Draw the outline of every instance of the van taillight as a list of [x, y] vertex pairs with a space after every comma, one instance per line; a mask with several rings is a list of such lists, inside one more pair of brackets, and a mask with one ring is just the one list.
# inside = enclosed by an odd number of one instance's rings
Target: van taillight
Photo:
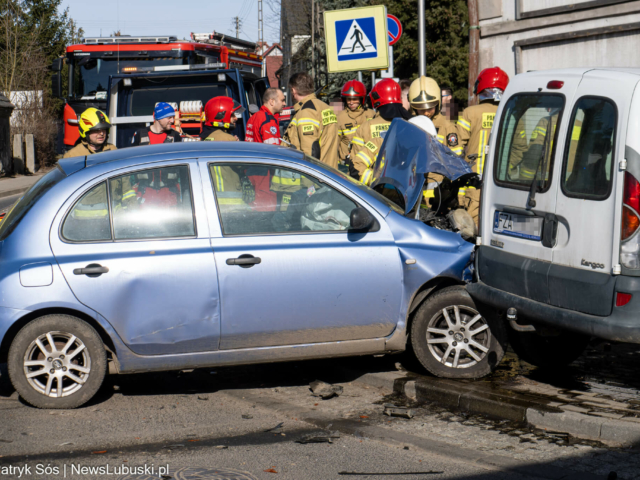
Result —
[[640, 184], [629, 172], [625, 172], [622, 220], [622, 240], [624, 241], [633, 235], [640, 226], [640, 219], [637, 214], [640, 213]]

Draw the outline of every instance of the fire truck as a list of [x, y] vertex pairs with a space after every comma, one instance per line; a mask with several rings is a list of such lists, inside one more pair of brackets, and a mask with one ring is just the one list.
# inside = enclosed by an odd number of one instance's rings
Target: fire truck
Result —
[[[66, 151], [78, 141], [78, 117], [86, 108], [93, 107], [107, 111], [110, 77], [125, 74], [165, 73], [168, 77], [173, 72], [196, 71], [203, 72], [215, 70], [214, 84], [222, 70], [239, 71], [244, 86], [242, 93], [238, 89], [233, 93], [249, 113], [249, 106], [254, 104], [259, 108], [262, 94], [258, 91], [268, 88], [268, 81], [261, 79], [262, 57], [254, 53], [256, 44], [215, 33], [211, 34], [192, 34], [192, 40], [179, 40], [174, 36], [124, 36], [101, 38], [86, 37], [79, 44], [67, 46], [65, 58], [56, 59], [51, 67], [53, 72], [52, 87], [54, 97], [63, 98], [65, 102], [63, 117], [64, 129], [62, 150]], [[182, 101], [198, 101], [206, 103], [207, 98], [178, 98], [170, 95], [160, 100], [176, 103], [179, 107]], [[68, 91], [63, 94], [61, 73], [66, 63], [68, 70]], [[191, 115], [194, 105], [189, 103]]]

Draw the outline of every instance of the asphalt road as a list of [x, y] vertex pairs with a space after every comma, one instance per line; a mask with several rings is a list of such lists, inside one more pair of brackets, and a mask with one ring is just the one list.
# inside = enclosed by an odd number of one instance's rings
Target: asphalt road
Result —
[[0, 200], [0, 213], [3, 213], [7, 211], [23, 194], [17, 194], [19, 195], [15, 195], [7, 197], [1, 197]]
[[[20, 478], [66, 478], [79, 478], [144, 479], [159, 478], [157, 467], [169, 465], [171, 479], [334, 479], [343, 478], [402, 479], [574, 479], [605, 478], [613, 470], [622, 479], [640, 478], [640, 456], [636, 450], [620, 450], [578, 441], [559, 444], [522, 429], [427, 406], [414, 408], [412, 419], [383, 416], [384, 403], [399, 401], [388, 391], [361, 383], [341, 368], [350, 364], [360, 367], [373, 359], [356, 360], [322, 361], [120, 376], [110, 376], [96, 398], [83, 408], [71, 411], [38, 410], [22, 403], [3, 374], [0, 381], [0, 478], [19, 478], [18, 472], [2, 477], [9, 467], [29, 466], [32, 474]], [[325, 401], [310, 395], [309, 382], [319, 378], [344, 387], [344, 394]], [[122, 475], [122, 466], [154, 469], [154, 475]], [[332, 443], [298, 443], [306, 435], [320, 436], [333, 435]], [[376, 475], [347, 475], [343, 472], [368, 473]], [[100, 471], [79, 470], [83, 467], [104, 469]], [[280, 429], [267, 432], [281, 423]]]

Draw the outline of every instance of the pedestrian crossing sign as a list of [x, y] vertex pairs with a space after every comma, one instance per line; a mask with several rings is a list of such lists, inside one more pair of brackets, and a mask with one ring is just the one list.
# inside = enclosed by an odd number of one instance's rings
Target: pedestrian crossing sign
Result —
[[375, 6], [341, 10], [324, 11], [325, 35], [328, 71], [333, 72], [388, 69], [389, 65], [386, 8], [383, 4]]

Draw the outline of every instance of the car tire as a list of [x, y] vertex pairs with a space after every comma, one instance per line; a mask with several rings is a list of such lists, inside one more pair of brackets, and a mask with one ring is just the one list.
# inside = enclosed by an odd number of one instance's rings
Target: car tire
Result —
[[463, 286], [453, 286], [442, 289], [426, 299], [417, 310], [411, 326], [411, 344], [416, 357], [423, 366], [435, 376], [455, 379], [464, 378], [480, 378], [492, 373], [504, 356], [507, 343], [506, 327], [503, 321], [489, 309], [475, 303]]
[[568, 365], [580, 357], [588, 345], [591, 337], [577, 333], [562, 331], [557, 335], [549, 336], [544, 336], [534, 332], [518, 332], [512, 329], [509, 333], [509, 341], [514, 351], [519, 358], [535, 366], [542, 368], [554, 368]]
[[[95, 329], [78, 318], [66, 315], [47, 315], [39, 318], [25, 325], [17, 334], [10, 347], [8, 357], [8, 372], [13, 386], [24, 400], [35, 407], [51, 409], [71, 409], [83, 405], [93, 397], [102, 384], [106, 372], [107, 360], [104, 345]], [[34, 374], [42, 371], [40, 375]]]

